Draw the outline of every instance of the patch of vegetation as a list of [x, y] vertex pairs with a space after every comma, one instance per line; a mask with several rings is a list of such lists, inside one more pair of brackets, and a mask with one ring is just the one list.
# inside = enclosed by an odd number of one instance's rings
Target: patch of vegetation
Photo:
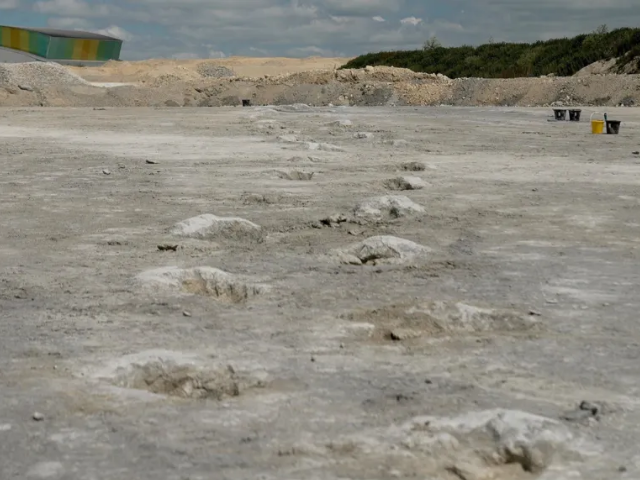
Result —
[[626, 69], [634, 73], [640, 71], [640, 28], [621, 28], [609, 32], [605, 24], [591, 33], [579, 35], [572, 38], [555, 39], [530, 43], [498, 43], [492, 42], [477, 47], [469, 46], [446, 48], [434, 36], [427, 40], [422, 50], [372, 53], [360, 56], [350, 61], [341, 68], [363, 68], [367, 66], [389, 66], [407, 68], [417, 72], [440, 73], [452, 78], [469, 77], [502, 78], [527, 77], [554, 74], [561, 76], [569, 76], [597, 61], [617, 59], [615, 69], [620, 73]]

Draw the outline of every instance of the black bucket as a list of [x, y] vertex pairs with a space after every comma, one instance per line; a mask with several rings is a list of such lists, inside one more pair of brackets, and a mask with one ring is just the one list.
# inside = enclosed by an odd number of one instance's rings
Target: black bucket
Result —
[[566, 118], [566, 111], [568, 110], [562, 109], [554, 109], [554, 115], [556, 120], [565, 120]]
[[579, 122], [580, 120], [581, 110], [577, 109], [579, 110], [569, 110], [569, 120]]
[[242, 102], [242, 106], [245, 107], [250, 107], [251, 105], [251, 100], [249, 99], [243, 99]]
[[606, 120], [606, 130], [607, 134], [619, 134], [620, 127], [621, 121]]

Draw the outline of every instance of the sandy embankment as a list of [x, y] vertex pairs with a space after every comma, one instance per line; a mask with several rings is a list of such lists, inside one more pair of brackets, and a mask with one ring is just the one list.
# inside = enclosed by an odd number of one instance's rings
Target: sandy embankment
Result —
[[302, 103], [314, 106], [340, 105], [349, 106], [453, 105], [460, 106], [632, 106], [640, 103], [640, 77], [636, 75], [600, 75], [503, 79], [486, 79], [474, 78], [450, 79], [442, 75], [416, 73], [406, 69], [387, 67], [371, 67], [355, 70], [337, 70], [348, 58], [311, 58], [305, 59], [233, 57], [219, 60], [168, 60], [156, 59], [137, 62], [110, 62], [100, 67], [69, 68], [53, 64], [26, 64], [0, 65], [0, 106], [15, 106], [129, 107], [134, 106], [211, 107], [240, 105], [243, 99], [249, 99], [255, 105], [276, 105]]

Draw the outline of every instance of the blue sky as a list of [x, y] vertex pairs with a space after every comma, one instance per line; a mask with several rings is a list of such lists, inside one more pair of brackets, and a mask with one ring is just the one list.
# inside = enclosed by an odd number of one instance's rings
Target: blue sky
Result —
[[573, 35], [594, 30], [599, 24], [607, 24], [610, 28], [640, 25], [640, 0], [298, 0], [0, 0], [0, 24], [88, 30], [112, 35], [124, 39], [122, 58], [131, 60], [149, 58], [215, 58], [234, 55], [261, 56], [350, 56], [373, 51], [417, 48], [432, 35], [436, 35], [444, 45], [479, 44], [492, 38], [496, 41], [528, 41]]

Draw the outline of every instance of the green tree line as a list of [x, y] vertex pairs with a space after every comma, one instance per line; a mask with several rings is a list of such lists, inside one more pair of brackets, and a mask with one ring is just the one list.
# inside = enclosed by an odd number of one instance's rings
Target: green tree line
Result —
[[640, 71], [640, 29], [630, 28], [622, 28], [610, 31], [603, 25], [590, 34], [584, 34], [571, 38], [554, 39], [532, 43], [503, 43], [492, 42], [478, 46], [443, 47], [435, 37], [428, 39], [421, 50], [380, 52], [362, 55], [350, 61], [341, 68], [362, 68], [368, 65], [375, 66], [389, 66], [407, 68], [417, 72], [440, 73], [452, 78], [469, 77], [500, 78], [526, 77], [553, 74], [561, 76], [569, 76], [593, 62], [617, 58], [616, 67], [618, 71], [629, 65], [635, 72]]

